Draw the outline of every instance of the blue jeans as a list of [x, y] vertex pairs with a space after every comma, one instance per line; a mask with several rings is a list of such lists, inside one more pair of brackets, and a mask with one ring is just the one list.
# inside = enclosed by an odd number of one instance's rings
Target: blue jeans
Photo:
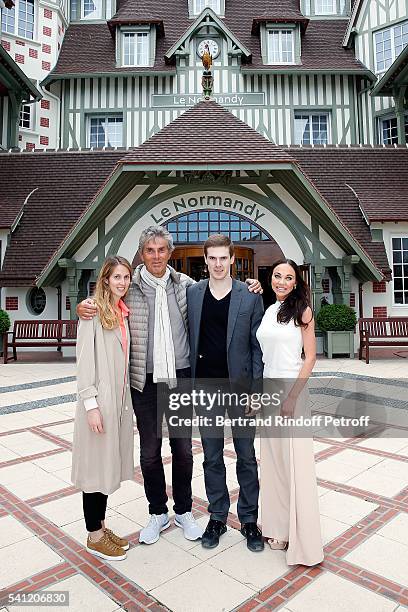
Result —
[[[213, 519], [226, 523], [230, 506], [230, 499], [226, 481], [226, 471], [223, 452], [224, 448], [224, 436], [221, 430], [217, 436], [207, 437], [205, 428], [201, 428], [202, 442], [204, 453], [204, 460], [203, 464], [206, 493], [209, 501], [208, 511]], [[258, 470], [254, 447], [255, 428], [251, 428], [248, 432], [248, 437], [242, 437], [242, 430], [238, 436], [233, 427], [233, 441], [237, 457], [236, 468], [237, 479], [240, 487], [237, 508], [238, 517], [242, 525], [248, 522], [257, 522], [259, 489]]]

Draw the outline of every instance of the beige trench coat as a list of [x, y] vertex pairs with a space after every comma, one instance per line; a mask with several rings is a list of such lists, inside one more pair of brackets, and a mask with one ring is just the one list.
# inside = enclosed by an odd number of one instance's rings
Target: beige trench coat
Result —
[[[92, 320], [81, 320], [79, 324], [77, 344], [77, 374], [78, 400], [75, 419], [73, 445], [72, 482], [78, 488], [86, 493], [99, 492], [109, 495], [119, 488], [122, 481], [133, 479], [134, 471], [133, 444], [133, 414], [128, 375], [128, 363], [126, 367], [126, 380], [124, 376], [124, 354], [122, 346], [120, 328], [108, 331], [102, 327], [99, 317], [95, 316]], [[84, 405], [84, 399], [95, 397], [102, 415], [104, 430], [103, 434], [92, 432], [88, 424], [87, 415]], [[130, 343], [127, 319], [125, 318], [128, 337]]]

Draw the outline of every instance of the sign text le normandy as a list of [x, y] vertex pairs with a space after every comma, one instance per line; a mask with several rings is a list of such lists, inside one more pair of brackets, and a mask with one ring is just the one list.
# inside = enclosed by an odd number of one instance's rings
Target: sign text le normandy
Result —
[[[240, 107], [251, 106], [263, 106], [265, 103], [265, 96], [264, 92], [250, 92], [248, 93], [232, 93], [214, 94], [213, 99], [218, 103], [225, 106], [236, 106]], [[192, 106], [203, 100], [202, 94], [153, 94], [151, 97], [151, 106], [168, 108]]]
[[179, 201], [174, 200], [169, 207], [164, 207], [157, 213], [150, 215], [156, 225], [161, 224], [167, 218], [175, 216], [180, 212], [185, 212], [190, 209], [201, 208], [223, 208], [243, 214], [251, 218], [254, 222], [258, 222], [265, 214], [258, 209], [255, 203], [245, 202], [228, 197], [215, 196], [209, 195], [201, 195], [203, 196], [185, 198], [181, 197]]

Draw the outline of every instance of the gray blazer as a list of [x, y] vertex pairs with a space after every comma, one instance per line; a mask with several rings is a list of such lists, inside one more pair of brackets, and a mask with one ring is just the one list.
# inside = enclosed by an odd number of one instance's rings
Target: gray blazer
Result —
[[[256, 332], [261, 322], [263, 315], [263, 303], [261, 295], [249, 292], [246, 284], [233, 279], [229, 311], [227, 333], [227, 357], [230, 381], [239, 381], [255, 379], [262, 379], [263, 372], [262, 352], [256, 337]], [[199, 339], [202, 309], [205, 291], [208, 285], [208, 278], [188, 287], [187, 292], [187, 300], [190, 346], [190, 361], [193, 379], [195, 376], [198, 354]]]

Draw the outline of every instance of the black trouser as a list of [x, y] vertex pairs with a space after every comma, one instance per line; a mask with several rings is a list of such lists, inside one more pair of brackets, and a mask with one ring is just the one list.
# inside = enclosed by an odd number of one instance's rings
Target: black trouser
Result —
[[[161, 425], [164, 412], [158, 411], [157, 402], [157, 384], [153, 382], [153, 374], [147, 374], [144, 390], [140, 392], [133, 388], [131, 389], [133, 406], [140, 438], [140, 460], [144, 483], [145, 492], [149, 505], [149, 514], [162, 514], [168, 512], [167, 503], [168, 499], [161, 451], [162, 443]], [[169, 439], [172, 456], [172, 486], [175, 514], [182, 514], [191, 511], [192, 505], [192, 492], [191, 485], [193, 466], [193, 461], [191, 437], [173, 437], [169, 426]], [[182, 370], [176, 370], [177, 378], [190, 378], [190, 367]]]
[[83, 509], [87, 532], [92, 532], [100, 530], [102, 527], [102, 521], [104, 521], [106, 512], [108, 496], [100, 492], [88, 493], [83, 492]]

